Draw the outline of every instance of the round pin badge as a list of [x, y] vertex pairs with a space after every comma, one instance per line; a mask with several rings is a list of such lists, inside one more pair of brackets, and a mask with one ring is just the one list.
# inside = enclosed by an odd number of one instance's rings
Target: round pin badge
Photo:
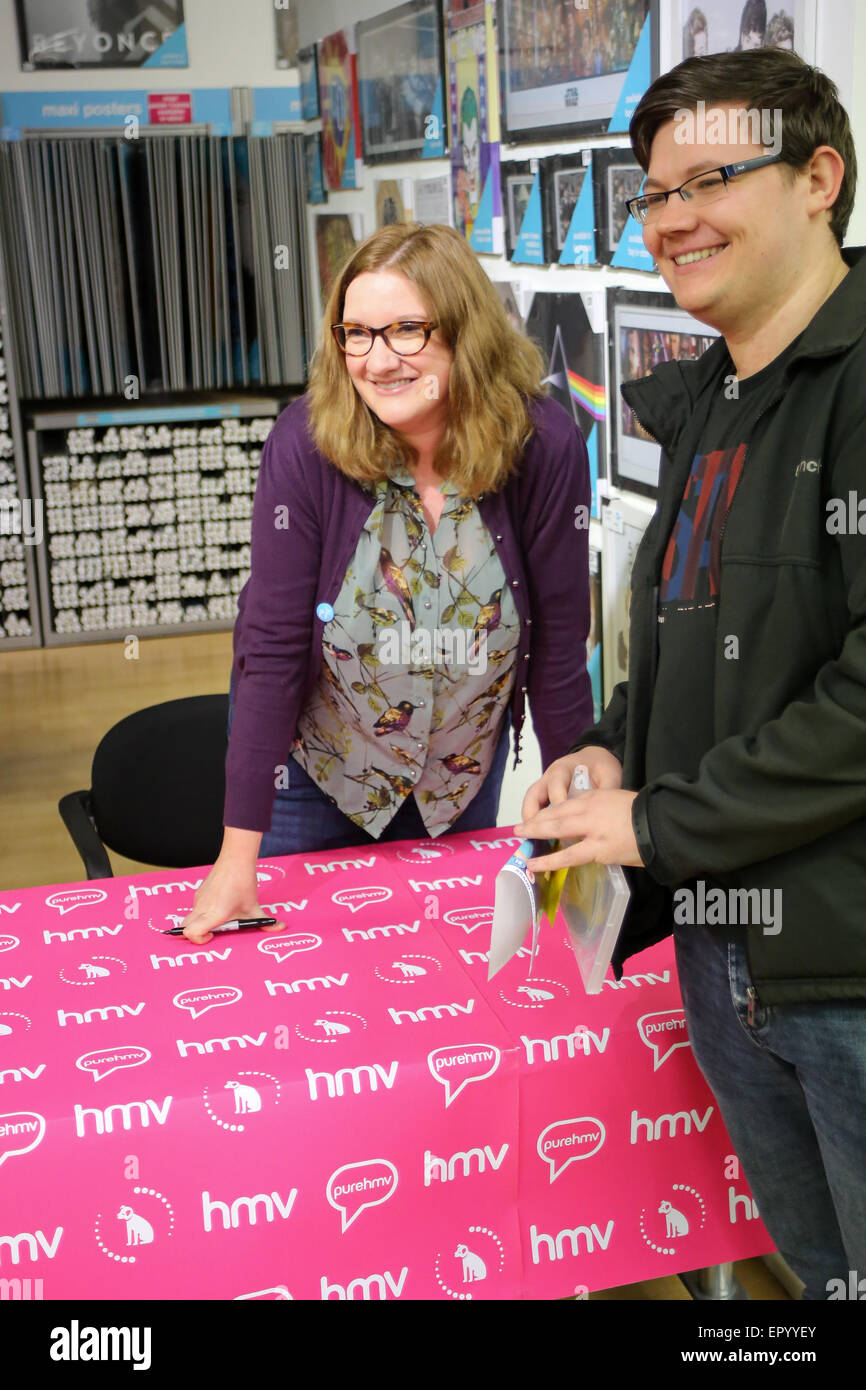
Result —
[[317, 616], [322, 622], [326, 623], [332, 620], [334, 616], [334, 609], [331, 604], [323, 602], [318, 605], [316, 611]]

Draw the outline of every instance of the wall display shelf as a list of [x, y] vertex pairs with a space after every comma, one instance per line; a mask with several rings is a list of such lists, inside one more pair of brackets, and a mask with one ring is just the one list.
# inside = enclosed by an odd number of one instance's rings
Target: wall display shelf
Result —
[[93, 641], [162, 635], [172, 631], [215, 631], [233, 626], [237, 596], [249, 574], [252, 505], [262, 448], [280, 407], [274, 399], [247, 399], [237, 404], [76, 414], [54, 412], [35, 416], [28, 438], [32, 489], [45, 503], [45, 541], [38, 549], [39, 586], [47, 646]]
[[299, 134], [238, 137], [161, 130], [142, 126], [137, 139], [64, 130], [0, 143], [0, 230], [9, 274], [9, 313], [18, 356], [20, 396], [34, 402], [115, 394], [133, 400], [154, 393], [219, 390], [300, 383], [305, 375], [305, 318], [300, 290], [307, 268], [303, 137]]
[[21, 437], [12, 360], [6, 349], [6, 307], [2, 258], [0, 253], [0, 650], [39, 645], [41, 640], [34, 555], [42, 525], [42, 513], [27, 494], [22, 463]]

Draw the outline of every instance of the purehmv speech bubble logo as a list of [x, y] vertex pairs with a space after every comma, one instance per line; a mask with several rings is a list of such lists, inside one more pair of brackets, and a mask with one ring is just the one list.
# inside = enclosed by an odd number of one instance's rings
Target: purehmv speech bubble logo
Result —
[[341, 1213], [343, 1234], [364, 1209], [379, 1205], [388, 1200], [395, 1193], [398, 1183], [398, 1173], [394, 1164], [388, 1159], [370, 1159], [342, 1165], [329, 1177], [326, 1187], [326, 1194], [329, 1204]]

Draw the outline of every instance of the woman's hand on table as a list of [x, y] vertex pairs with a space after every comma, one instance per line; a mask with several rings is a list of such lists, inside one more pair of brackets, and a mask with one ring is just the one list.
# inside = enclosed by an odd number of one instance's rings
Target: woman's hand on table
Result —
[[[270, 915], [259, 904], [255, 864], [239, 864], [233, 860], [224, 860], [219, 857], [207, 877], [196, 892], [194, 909], [183, 922], [183, 935], [198, 946], [212, 940], [214, 928], [234, 919], [260, 917]], [[273, 926], [260, 929], [275, 932], [284, 930], [285, 924], [278, 922]]]
[[[540, 840], [575, 840], [574, 844], [557, 852], [529, 860], [528, 867], [535, 873], [592, 862], [642, 866], [632, 826], [631, 811], [636, 792], [621, 790], [622, 767], [618, 759], [605, 749], [590, 746], [555, 761], [527, 791], [522, 808], [522, 822], [514, 827], [514, 833], [524, 838]], [[574, 771], [579, 764], [587, 767], [593, 789], [569, 800], [568, 793]]]

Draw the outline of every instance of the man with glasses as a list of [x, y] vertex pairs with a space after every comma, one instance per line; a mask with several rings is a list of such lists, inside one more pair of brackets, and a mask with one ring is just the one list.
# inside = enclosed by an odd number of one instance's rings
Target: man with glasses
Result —
[[[679, 305], [723, 335], [697, 361], [663, 362], [647, 377], [622, 386], [627, 405], [662, 448], [658, 506], [633, 563], [628, 681], [618, 685], [600, 721], [529, 790], [516, 833], [577, 842], [530, 865], [542, 869], [594, 861], [628, 864], [633, 896], [613, 964], [619, 978], [624, 960], [673, 932], [686, 1020], [694, 1055], [713, 1092], [765, 1226], [812, 1299], [850, 1297], [850, 1271], [866, 1272], [866, 526], [859, 513], [866, 455], [866, 263], [862, 249], [841, 249], [854, 198], [857, 166], [848, 119], [830, 79], [789, 52], [762, 49], [689, 59], [652, 84], [630, 125], [631, 145], [648, 178], [631, 208], [643, 226], [644, 242]], [[692, 119], [700, 101], [723, 114], [770, 110], [782, 123], [781, 150], [771, 155], [746, 138], [713, 145]], [[579, 762], [588, 765], [595, 790], [565, 804], [571, 773]], [[723, 128], [747, 138], [748, 122], [734, 119]]]

